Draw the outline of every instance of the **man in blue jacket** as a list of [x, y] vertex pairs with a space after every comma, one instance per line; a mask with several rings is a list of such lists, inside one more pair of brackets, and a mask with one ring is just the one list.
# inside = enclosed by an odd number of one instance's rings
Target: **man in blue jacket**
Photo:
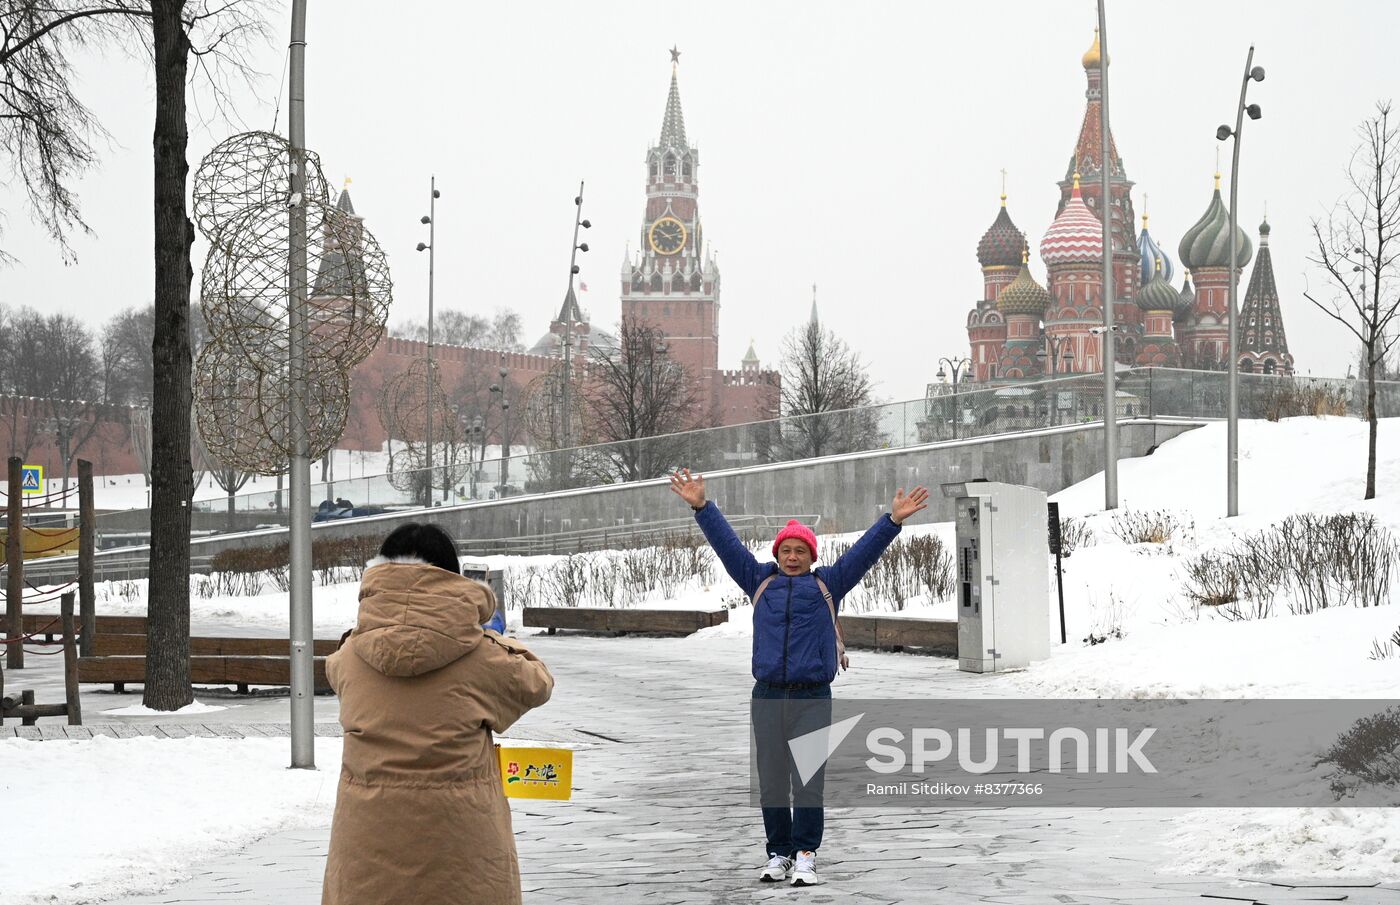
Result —
[[[927, 507], [928, 489], [917, 486], [908, 496], [900, 488], [889, 510], [835, 564], [814, 568], [818, 543], [812, 531], [793, 519], [778, 535], [771, 550], [776, 561], [760, 563], [733, 530], [716, 505], [706, 501], [703, 477], [684, 469], [671, 477], [671, 489], [696, 511], [696, 520], [727, 572], [754, 602], [753, 670], [755, 700], [831, 700], [831, 681], [846, 664], [836, 614], [841, 601], [869, 570], [900, 531], [903, 520]], [[775, 882], [790, 878], [794, 887], [819, 884], [814, 855], [823, 837], [824, 813], [819, 805], [823, 778], [820, 770], [804, 786], [788, 756], [786, 734], [802, 734], [803, 727], [782, 726], [780, 732], [755, 731], [768, 860], [760, 874], [760, 881]], [[801, 793], [797, 801], [814, 806], [789, 807], [788, 787], [779, 791], [765, 788], [776, 781]], [[808, 706], [797, 718], [806, 721], [821, 713]], [[765, 720], [773, 711], [763, 710]]]

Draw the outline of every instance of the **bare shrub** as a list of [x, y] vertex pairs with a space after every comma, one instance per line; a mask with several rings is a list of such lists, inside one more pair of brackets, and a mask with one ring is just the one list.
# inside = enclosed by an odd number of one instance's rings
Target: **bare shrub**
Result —
[[1400, 628], [1397, 628], [1388, 640], [1383, 641], [1379, 639], [1375, 640], [1368, 659], [1376, 660], [1392, 659], [1400, 654]]
[[1255, 408], [1267, 421], [1277, 422], [1283, 418], [1311, 416], [1345, 416], [1347, 412], [1347, 390], [1340, 386], [1333, 388], [1326, 386], [1306, 385], [1299, 380], [1281, 378], [1272, 381], [1257, 393]]
[[1128, 544], [1152, 543], [1157, 544], [1165, 544], [1193, 523], [1188, 520], [1184, 520], [1169, 511], [1161, 510], [1124, 510], [1113, 512], [1113, 533]]
[[571, 607], [579, 606], [582, 598], [587, 591], [589, 567], [587, 558], [580, 554], [567, 556], [546, 569], [542, 577], [540, 590], [548, 601], [548, 605]]
[[1331, 515], [1300, 514], [1290, 516], [1268, 530], [1241, 537], [1229, 547], [1203, 554], [1186, 564], [1184, 591], [1198, 606], [1210, 606], [1231, 620], [1271, 617], [1283, 605], [1292, 614], [1304, 614], [1334, 606], [1374, 606], [1387, 604], [1391, 587], [1400, 579], [1400, 543], [1368, 513], [1346, 513]]
[[1332, 764], [1336, 771], [1331, 777], [1331, 790], [1338, 800], [1353, 795], [1364, 786], [1383, 786], [1394, 789], [1400, 782], [1400, 707], [1391, 707], [1380, 713], [1360, 719], [1347, 731], [1340, 736], [1319, 762]]
[[1126, 609], [1125, 602], [1117, 597], [1110, 589], [1107, 604], [1101, 606], [1091, 599], [1091, 623], [1089, 633], [1083, 640], [1086, 645], [1093, 646], [1104, 643], [1110, 639], [1122, 639], [1125, 635], [1124, 624]]
[[210, 599], [216, 596], [216, 583], [213, 577], [209, 575], [191, 575], [191, 589], [193, 594], [200, 599]]
[[[953, 559], [941, 540], [933, 533], [901, 538], [895, 540], [865, 576], [863, 583], [848, 595], [845, 605], [855, 612], [873, 609], [883, 602], [891, 602], [895, 611], [903, 610], [910, 599], [924, 594], [932, 600], [943, 600], [953, 592]], [[827, 559], [833, 562], [846, 553], [852, 544], [831, 542], [827, 544]]]
[[1085, 520], [1081, 518], [1065, 517], [1060, 519], [1061, 548], [1062, 556], [1068, 558], [1076, 549], [1093, 545], [1094, 540], [1093, 531]]

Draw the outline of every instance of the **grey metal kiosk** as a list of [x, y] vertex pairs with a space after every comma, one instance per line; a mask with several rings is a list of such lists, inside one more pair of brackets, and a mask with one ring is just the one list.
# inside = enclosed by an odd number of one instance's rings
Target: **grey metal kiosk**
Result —
[[1026, 667], [1033, 661], [1050, 656], [1050, 599], [1047, 533], [1047, 495], [1035, 488], [996, 482], [961, 482], [941, 485], [945, 497], [956, 498], [955, 511], [959, 669], [981, 673]]

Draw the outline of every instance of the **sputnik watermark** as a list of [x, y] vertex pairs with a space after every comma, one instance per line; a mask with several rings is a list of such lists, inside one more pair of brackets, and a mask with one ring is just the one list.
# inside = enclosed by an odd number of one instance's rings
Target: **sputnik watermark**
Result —
[[[998, 772], [1005, 767], [1001, 761], [1001, 738], [1016, 744], [1014, 772], [1029, 773], [1043, 768], [1056, 773], [1068, 770], [1079, 773], [1128, 773], [1131, 763], [1144, 773], [1156, 773], [1157, 769], [1144, 754], [1144, 747], [1157, 731], [1156, 726], [1133, 730], [1126, 728], [1095, 728], [1093, 742], [1087, 732], [1075, 727], [1061, 727], [1048, 733], [1042, 727], [984, 728], [980, 759], [976, 756], [972, 728], [958, 728], [955, 736], [944, 728], [913, 728], [909, 734], [909, 753], [905, 751], [906, 734], [898, 729], [880, 728], [867, 733], [866, 744], [873, 756], [864, 763], [877, 773], [897, 773], [909, 768], [921, 773], [933, 765], [955, 757], [959, 768], [967, 773], [982, 774]], [[1066, 759], [1066, 748], [1074, 753], [1072, 762]], [[1033, 752], [1033, 742], [1045, 743]]]
[[[1354, 724], [1394, 704], [1388, 701], [1342, 700], [885, 700], [784, 699], [751, 701], [751, 801], [762, 806], [908, 806], [912, 801], [928, 805], [1153, 807], [1335, 806], [1335, 778], [1322, 755]], [[1400, 789], [1390, 789], [1393, 800], [1348, 801], [1353, 806], [1400, 804]]]

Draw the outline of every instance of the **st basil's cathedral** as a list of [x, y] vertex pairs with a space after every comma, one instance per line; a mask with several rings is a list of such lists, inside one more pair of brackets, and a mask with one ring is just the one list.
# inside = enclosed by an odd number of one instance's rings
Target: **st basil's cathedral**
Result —
[[[1180, 237], [1177, 260], [1183, 269], [1180, 286], [1175, 284], [1176, 264], [1149, 231], [1147, 213], [1135, 238], [1132, 187], [1111, 133], [1105, 137], [1100, 126], [1100, 50], [1097, 37], [1082, 59], [1087, 81], [1086, 107], [1078, 139], [1062, 180], [1056, 217], [1039, 244], [1039, 257], [1046, 270], [1046, 286], [1032, 275], [1029, 242], [1010, 217], [1003, 192], [999, 213], [976, 246], [983, 277], [985, 292], [966, 320], [971, 351], [970, 379], [980, 383], [1003, 383], [1054, 376], [1101, 372], [1103, 365], [1099, 329], [1103, 323], [1102, 167], [1107, 153], [1110, 187], [1109, 205], [1117, 363], [1128, 365], [1220, 370], [1228, 369], [1229, 214], [1221, 197], [1219, 173], [1204, 215]], [[1260, 224], [1258, 256], [1248, 236], [1238, 228], [1235, 266], [1240, 275], [1253, 258], [1255, 263], [1242, 304], [1238, 334], [1240, 372], [1293, 374], [1295, 363], [1288, 349], [1268, 244], [1270, 226]]]

